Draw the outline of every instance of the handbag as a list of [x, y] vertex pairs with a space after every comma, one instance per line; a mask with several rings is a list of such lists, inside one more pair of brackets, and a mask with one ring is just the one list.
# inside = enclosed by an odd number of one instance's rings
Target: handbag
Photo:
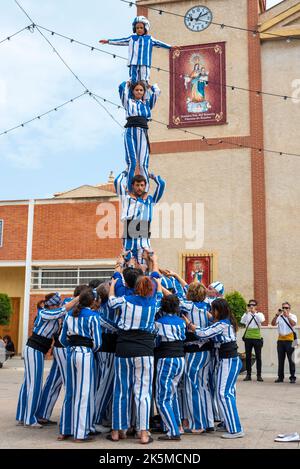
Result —
[[[260, 328], [260, 327], [256, 320], [254, 315], [252, 315], [252, 317], [248, 324], [242, 337], [242, 340], [245, 341], [245, 336], [249, 327], [250, 323], [251, 323], [253, 319], [254, 320], [259, 330]], [[263, 348], [264, 341], [263, 337], [262, 336], [259, 340], [261, 341], [261, 345]]]
[[294, 341], [297, 341], [298, 337], [297, 334], [292, 327], [289, 322], [290, 321], [287, 321], [283, 315], [280, 315], [280, 316], [291, 330], [293, 333], [293, 337]]

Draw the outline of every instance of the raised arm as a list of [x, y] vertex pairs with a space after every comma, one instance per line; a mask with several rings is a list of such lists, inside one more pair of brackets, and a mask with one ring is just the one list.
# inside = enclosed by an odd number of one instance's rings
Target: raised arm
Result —
[[153, 203], [158, 203], [161, 198], [162, 198], [165, 188], [165, 182], [160, 176], [156, 176], [153, 174], [149, 174], [149, 178], [153, 179], [157, 186], [155, 191], [153, 195]]
[[150, 109], [153, 109], [156, 103], [157, 99], [159, 96], [161, 92], [160, 89], [157, 84], [155, 84], [151, 86], [150, 91], [150, 96], [149, 101]]
[[129, 93], [129, 86], [128, 82], [124, 81], [119, 86], [119, 93], [122, 104], [126, 111], [128, 109]]
[[117, 194], [119, 197], [123, 197], [126, 196], [127, 192], [127, 171], [124, 171], [121, 173], [115, 178], [114, 183], [115, 190]]
[[63, 306], [63, 307], [55, 309], [47, 310], [49, 309], [43, 309], [39, 311], [39, 315], [45, 320], [56, 320], [64, 316], [65, 316], [66, 312], [67, 311], [65, 306]]
[[128, 37], [116, 39], [103, 39], [99, 41], [99, 43], [104, 44], [117, 45], [121, 46], [125, 46], [129, 45], [129, 42], [131, 38], [131, 36]]
[[155, 47], [163, 48], [167, 49], [171, 49], [172, 46], [168, 44], [158, 40], [152, 37], [152, 45]]

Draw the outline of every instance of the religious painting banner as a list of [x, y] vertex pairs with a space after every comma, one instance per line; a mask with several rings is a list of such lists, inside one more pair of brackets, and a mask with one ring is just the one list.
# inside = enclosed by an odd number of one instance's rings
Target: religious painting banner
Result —
[[169, 128], [214, 125], [226, 124], [226, 80], [225, 57], [225, 42], [215, 43], [185, 46], [173, 48], [170, 52], [170, 111]]
[[185, 259], [185, 279], [188, 284], [192, 283], [194, 279], [202, 283], [207, 287], [211, 282], [211, 256], [187, 256]]

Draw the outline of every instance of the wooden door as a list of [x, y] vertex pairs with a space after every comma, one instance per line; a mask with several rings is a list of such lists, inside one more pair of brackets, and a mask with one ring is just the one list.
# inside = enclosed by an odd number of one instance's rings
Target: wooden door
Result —
[[10, 297], [13, 311], [9, 324], [5, 326], [0, 326], [0, 336], [4, 336], [7, 335], [11, 336], [11, 338], [15, 346], [16, 354], [18, 350], [18, 345], [19, 325], [20, 303], [20, 298], [11, 298]]

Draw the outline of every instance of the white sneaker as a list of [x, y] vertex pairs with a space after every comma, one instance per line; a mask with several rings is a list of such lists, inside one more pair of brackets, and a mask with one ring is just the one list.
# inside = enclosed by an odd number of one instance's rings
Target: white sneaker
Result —
[[108, 427], [104, 427], [106, 426], [96, 424], [95, 427], [96, 430], [102, 433], [108, 433], [112, 430]]
[[36, 429], [44, 428], [42, 427], [44, 426], [38, 423], [33, 423], [35, 424], [27, 425], [23, 425], [27, 428], [31, 428]]
[[241, 432], [233, 433], [225, 433], [221, 435], [221, 438], [228, 439], [232, 439], [241, 438], [245, 436], [245, 434], [242, 430]]
[[298, 433], [296, 432], [292, 432], [294, 433], [286, 434], [280, 434], [276, 436], [278, 437], [274, 439], [274, 441], [279, 442], [298, 442], [300, 441], [300, 437]]

